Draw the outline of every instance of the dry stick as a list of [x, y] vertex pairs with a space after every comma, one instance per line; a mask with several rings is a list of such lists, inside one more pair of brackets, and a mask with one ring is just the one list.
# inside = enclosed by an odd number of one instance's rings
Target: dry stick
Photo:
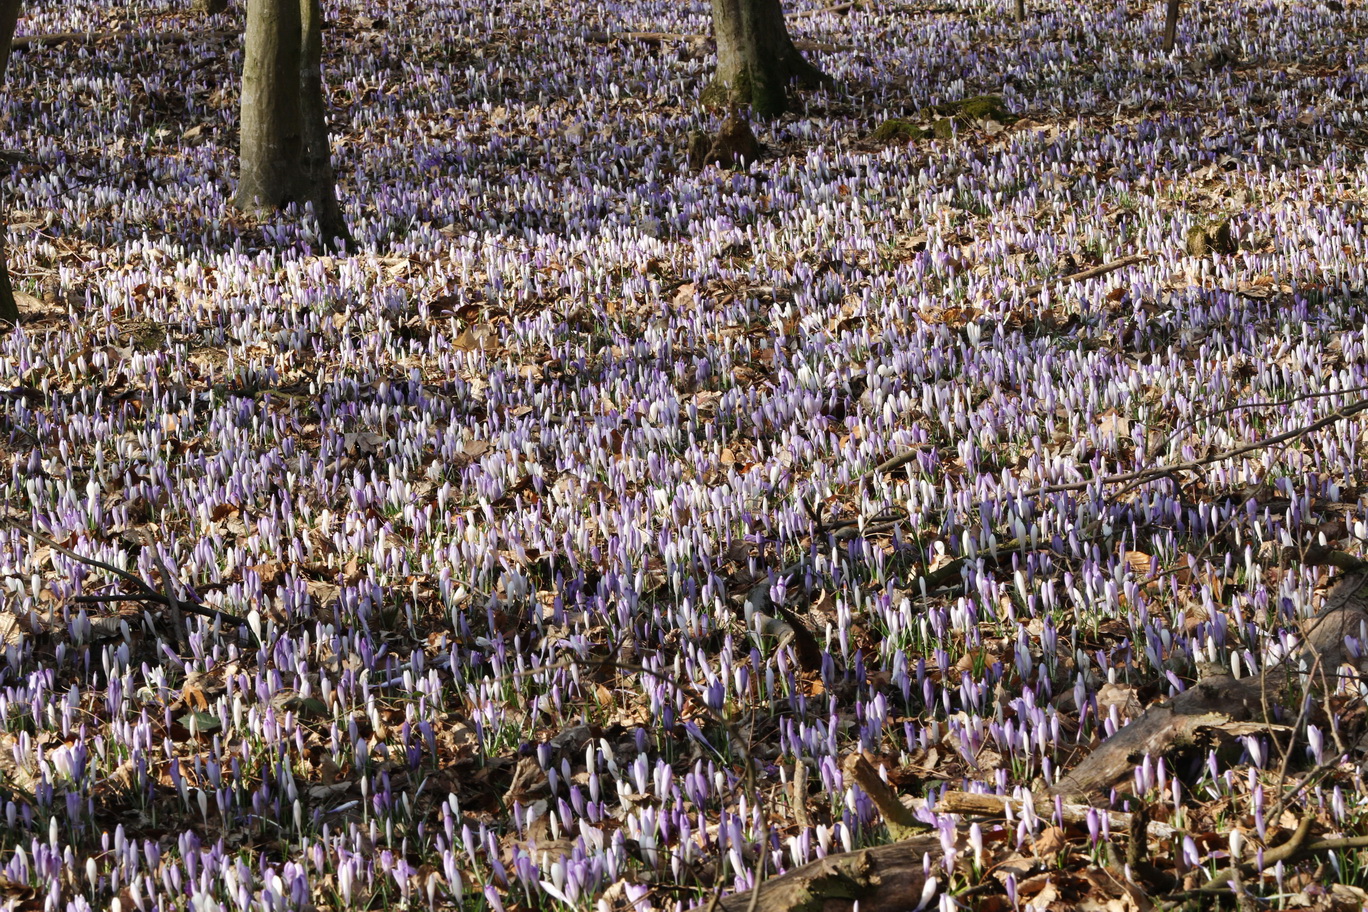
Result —
[[605, 37], [609, 40], [616, 38], [643, 41], [679, 41], [707, 39], [707, 35], [700, 33], [682, 33], [638, 31], [609, 34]]
[[[1309, 686], [1301, 696], [1299, 711], [1291, 729], [1285, 748], [1278, 743], [1271, 726], [1269, 730], [1270, 737], [1280, 753], [1277, 790], [1279, 797], [1270, 819], [1280, 819], [1283, 808], [1294, 795], [1286, 792], [1287, 775], [1297, 734], [1306, 722], [1311, 703], [1311, 695]], [[1267, 675], [1261, 675], [1260, 695], [1261, 705], [1265, 720], [1271, 720], [1273, 716], [1269, 707], [1268, 698]], [[1313, 676], [1322, 669], [1322, 656], [1317, 652], [1309, 675]], [[1289, 664], [1288, 656], [1283, 658], [1282, 664]]]
[[1284, 442], [1299, 438], [1350, 417], [1368, 408], [1368, 400], [1360, 400], [1317, 421], [1262, 441], [1258, 441], [1205, 457], [1164, 467], [1140, 470], [1083, 481], [1045, 486], [1017, 495], [1023, 497], [1031, 497], [1084, 489], [1095, 483], [1110, 484], [1160, 477], [1176, 472], [1195, 470], [1215, 463], [1239, 457]]
[[1338, 767], [1338, 763], [1328, 762], [1318, 765], [1306, 773], [1295, 786], [1281, 795], [1271, 814], [1267, 815], [1267, 819], [1275, 820], [1280, 819], [1283, 809], [1288, 803], [1296, 798], [1310, 786]]
[[[1235, 448], [1215, 455], [1170, 466], [1135, 471], [1086, 481], [1046, 486], [1022, 493], [1018, 496], [1028, 497], [1081, 489], [1095, 482], [1107, 484], [1135, 481], [1149, 481], [1176, 472], [1189, 470], [1248, 453], [1313, 432], [1368, 408], [1368, 400], [1359, 400], [1314, 423], [1269, 439]], [[1194, 423], [1224, 412], [1244, 408], [1283, 405], [1308, 399], [1368, 390], [1361, 386], [1337, 391], [1309, 394], [1280, 402], [1242, 404], [1215, 411], [1194, 419]], [[924, 447], [918, 446], [897, 454], [874, 468], [861, 473], [859, 477], [869, 474], [880, 474], [894, 470], [914, 460]], [[1147, 257], [1140, 256], [1127, 258], [1066, 277], [1057, 283], [1080, 281]], [[1037, 293], [1043, 286], [1031, 286], [1024, 294]]]
[[[1334, 762], [1324, 762], [1318, 757], [1316, 766], [1305, 774], [1297, 785], [1289, 791], [1285, 788], [1288, 765], [1290, 761], [1295, 735], [1307, 721], [1306, 717], [1310, 707], [1309, 686], [1308, 693], [1303, 694], [1299, 713], [1286, 749], [1282, 754], [1277, 791], [1279, 796], [1268, 819], [1280, 819], [1283, 809], [1314, 781], [1338, 765], [1338, 760], [1347, 753], [1336, 732], [1337, 747], [1341, 750]], [[1317, 654], [1307, 677], [1313, 679], [1318, 675], [1324, 692], [1327, 696], [1332, 692], [1321, 655]], [[1261, 687], [1261, 699], [1265, 700], [1264, 712], [1267, 719], [1266, 695]], [[1307, 556], [1303, 553], [1303, 563], [1307, 563]], [[1350, 557], [1361, 565], [1357, 558]]]
[[843, 775], [849, 780], [854, 781], [867, 794], [882, 816], [891, 836], [896, 842], [907, 838], [916, 832], [933, 828], [931, 824], [917, 818], [914, 812], [903, 804], [890, 787], [882, 779], [860, 752], [848, 755], [842, 766]]
[[1137, 254], [1123, 257], [1113, 261], [1052, 280], [1029, 286], [1022, 291], [1022, 296], [1033, 296], [1048, 288], [1052, 288], [1058, 285], [1064, 285], [1095, 278], [1125, 267], [1147, 261], [1151, 258], [1146, 254]]
[[789, 20], [811, 17], [829, 13], [835, 13], [844, 12], [854, 8], [860, 4], [853, 2], [845, 2], [822, 8], [796, 12], [786, 14]]
[[807, 765], [800, 759], [796, 759], [794, 766], [794, 774], [792, 786], [794, 818], [800, 828], [807, 829], [810, 825], [810, 820], [806, 809], [807, 791]]
[[[1368, 408], [1368, 399], [1360, 400], [1308, 425], [1285, 432], [1268, 439], [1247, 444], [1198, 459], [1161, 467], [1156, 467], [1073, 482], [1054, 484], [1019, 492], [1011, 496], [1022, 498], [1031, 498], [1057, 493], [1082, 490], [1094, 485], [1107, 485], [1131, 482], [1144, 482], [1158, 479], [1178, 472], [1191, 471], [1219, 462], [1235, 458], [1288, 441], [1296, 439], [1353, 416]], [[885, 463], [890, 464], [909, 454], [905, 453]], [[915, 458], [916, 449], [910, 455]]]
[[768, 855], [766, 848], [768, 842], [769, 824], [755, 773], [755, 763], [753, 757], [755, 722], [755, 716], [752, 712], [749, 728], [746, 751], [746, 780], [751, 799], [765, 827], [765, 838], [761, 843], [757, 852], [757, 866], [746, 912], [756, 912], [762, 884], [766, 878]]
[[881, 463], [867, 474], [881, 474], [895, 470], [913, 461], [923, 451], [923, 447], [915, 447], [893, 457]]
[[[138, 595], [120, 599], [152, 602], [158, 604], [169, 604], [167, 597], [159, 593], [138, 576], [106, 562], [77, 553], [65, 547], [48, 537], [14, 520], [0, 518], [0, 527], [9, 527], [36, 540], [63, 555], [84, 564], [104, 570], [137, 586], [142, 591]], [[212, 620], [223, 619], [239, 624], [246, 624], [245, 619], [231, 613], [201, 605], [194, 602], [180, 601], [180, 607], [183, 611]], [[88, 601], [95, 600], [93, 596], [79, 597]]]
[[1304, 401], [1361, 392], [1368, 392], [1368, 384], [1331, 391], [1321, 391], [1297, 395], [1284, 400], [1275, 400], [1246, 403], [1239, 403], [1208, 411], [1192, 418], [1180, 425], [1162, 441], [1147, 451], [1147, 458], [1155, 458], [1160, 450], [1165, 448], [1183, 431], [1194, 427], [1199, 423], [1220, 415], [1242, 410], [1256, 408], [1271, 408], [1282, 407]]
[[[1256, 862], [1239, 865], [1242, 872], [1257, 874], [1268, 867], [1281, 861], [1290, 859], [1302, 851], [1312, 823], [1313, 815], [1308, 811], [1300, 818], [1297, 828], [1286, 842], [1264, 851], [1261, 863]], [[1199, 888], [1198, 892], [1224, 891], [1228, 889], [1228, 882], [1233, 878], [1234, 866], [1221, 870], [1211, 877], [1203, 887]]]
[[[984, 816], [1003, 816], [1012, 805], [1020, 806], [1023, 802], [1008, 797], [964, 792], [946, 792], [939, 797], [935, 805], [935, 811], [939, 813], [957, 813]], [[1089, 812], [1095, 810], [1089, 806], [1064, 803], [1062, 817], [1065, 824], [1081, 824], [1087, 821]], [[1113, 832], [1127, 831], [1132, 824], [1135, 814], [1108, 810], [1106, 814], [1109, 826]], [[1147, 822], [1147, 833], [1151, 838], [1172, 839], [1179, 831], [1171, 825], [1158, 822]]]
[[1148, 807], [1142, 803], [1136, 811], [1131, 814], [1128, 823], [1128, 838], [1126, 857], [1126, 866], [1135, 872], [1146, 860], [1148, 853]]
[[144, 533], [144, 546], [150, 550], [154, 562], [161, 575], [174, 634], [177, 645], [183, 655], [187, 654], [189, 649], [189, 638], [181, 608], [181, 603], [176, 596], [173, 581], [168, 566], [161, 556], [157, 546], [150, 536]]
[[[1305, 831], [1309, 833], [1311, 816], [1307, 814], [1300, 821], [1297, 829], [1288, 841], [1263, 853], [1264, 868], [1281, 861], [1323, 853], [1351, 849], [1368, 848], [1368, 836], [1344, 837], [1317, 840], [1307, 843]], [[1237, 876], [1233, 867], [1224, 869], [1199, 888], [1170, 894], [1166, 899], [1175, 900], [1194, 898], [1206, 895], [1230, 892], [1228, 882]], [[1240, 872], [1258, 873], [1262, 870], [1254, 862], [1240, 865]]]
[[[1335, 742], [1337, 753], [1337, 758], [1344, 758], [1349, 751], [1341, 738], [1338, 724], [1339, 720], [1337, 714], [1329, 713], [1330, 730]], [[1320, 668], [1321, 683], [1325, 693], [1332, 693], [1323, 663]], [[1323, 767], [1329, 764], [1322, 764]]]

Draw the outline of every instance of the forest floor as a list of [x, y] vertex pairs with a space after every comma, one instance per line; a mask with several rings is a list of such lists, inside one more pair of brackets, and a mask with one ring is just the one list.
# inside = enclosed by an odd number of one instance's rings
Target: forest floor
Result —
[[[0, 144], [23, 153], [3, 181], [22, 324], [0, 339], [0, 896], [18, 909], [739, 908], [920, 908], [1124, 910], [1237, 901], [1245, 908], [1360, 909], [1368, 900], [1362, 628], [1336, 632], [1333, 661], [1299, 646], [1332, 586], [1356, 580], [1368, 533], [1361, 410], [1368, 388], [1365, 6], [1271, 1], [1185, 7], [1175, 53], [1159, 53], [1162, 10], [1136, 4], [1059, 0], [1014, 23], [1009, 2], [786, 4], [799, 46], [838, 82], [756, 129], [764, 156], [735, 170], [688, 167], [689, 136], [722, 120], [695, 103], [711, 69], [707, 2], [326, 3], [325, 47], [339, 192], [358, 252], [324, 251], [299, 212], [262, 221], [233, 211], [241, 10], [197, 19], [183, 2], [29, 2], [0, 108]], [[1114, 733], [1173, 712], [1201, 681], [1273, 681], [1257, 707], [1206, 712], [1159, 756], [1126, 753], [1123, 774], [1071, 791]], [[899, 873], [923, 892], [887, 897], [859, 871], [782, 877], [831, 853], [885, 845], [916, 830]], [[912, 813], [878, 806], [881, 775]]]

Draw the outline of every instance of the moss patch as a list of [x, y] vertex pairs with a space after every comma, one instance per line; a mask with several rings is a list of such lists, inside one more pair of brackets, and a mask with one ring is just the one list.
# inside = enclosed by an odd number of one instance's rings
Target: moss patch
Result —
[[933, 122], [933, 133], [942, 138], [949, 138], [953, 129], [964, 129], [971, 126], [977, 121], [990, 121], [1006, 125], [1014, 122], [1018, 119], [1006, 109], [1001, 95], [980, 95], [953, 102], [947, 102], [925, 108], [922, 113], [927, 118], [936, 118]]
[[924, 138], [931, 133], [906, 120], [894, 118], [885, 121], [878, 126], [873, 133], [873, 138], [881, 142], [912, 141]]
[[1185, 240], [1186, 249], [1189, 255], [1199, 257], [1212, 253], [1217, 254], [1234, 254], [1238, 248], [1232, 234], [1230, 218], [1226, 217], [1195, 225], [1188, 230]]
[[956, 132], [964, 128], [966, 124], [965, 119], [958, 117], [941, 117], [934, 122], [931, 130], [932, 134], [938, 138], [947, 140], [953, 138]]
[[980, 120], [990, 120], [1005, 124], [1013, 122], [1016, 118], [1007, 110], [1000, 95], [996, 95], [982, 95], [965, 99], [958, 103], [958, 113], [964, 117]]

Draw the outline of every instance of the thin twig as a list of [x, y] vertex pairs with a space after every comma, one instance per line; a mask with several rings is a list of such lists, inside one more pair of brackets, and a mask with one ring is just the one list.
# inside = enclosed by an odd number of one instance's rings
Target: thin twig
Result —
[[765, 811], [763, 797], [758, 786], [753, 755], [755, 727], [755, 716], [752, 712], [748, 731], [746, 753], [746, 780], [751, 799], [758, 815], [766, 828], [764, 835], [759, 844], [757, 854], [757, 865], [746, 912], [756, 912], [762, 884], [766, 878], [768, 857], [767, 849], [769, 832], [768, 816]]
[[867, 474], [878, 475], [893, 471], [914, 460], [924, 449], [919, 446], [908, 450], [881, 463]]
[[[1311, 703], [1311, 695], [1308, 688], [1301, 696], [1299, 712], [1294, 722], [1285, 748], [1280, 745], [1270, 729], [1270, 737], [1278, 748], [1281, 755], [1278, 773], [1277, 790], [1279, 797], [1270, 816], [1274, 820], [1280, 819], [1284, 807], [1309, 780], [1310, 774], [1297, 789], [1290, 793], [1285, 791], [1288, 770], [1297, 736], [1306, 722]], [[1268, 705], [1267, 682], [1267, 674], [1261, 675], [1260, 696], [1265, 720], [1273, 719]], [[1309, 675], [1313, 676], [1322, 668], [1322, 656], [1317, 652]], [[1288, 664], [1288, 657], [1284, 657], [1283, 664]]]
[[[1288, 860], [1305, 850], [1310, 850], [1311, 846], [1304, 846], [1313, 821], [1313, 815], [1309, 812], [1302, 815], [1294, 832], [1285, 842], [1264, 851], [1261, 858], [1261, 863], [1245, 863], [1240, 865], [1241, 871], [1256, 874], [1280, 861]], [[1195, 892], [1222, 892], [1229, 889], [1228, 883], [1233, 877], [1233, 866], [1220, 870]], [[1368, 839], [1363, 843], [1368, 845]]]
[[166, 602], [177, 646], [183, 655], [188, 653], [188, 634], [181, 608], [181, 604], [176, 595], [172, 578], [168, 566], [161, 556], [157, 546], [150, 536], [144, 533], [144, 547], [148, 549], [161, 576], [166, 598]]
[[1308, 425], [1285, 432], [1268, 439], [1247, 444], [1202, 458], [1168, 466], [1139, 470], [1082, 481], [1050, 485], [1019, 493], [1019, 497], [1027, 498], [1084, 489], [1094, 484], [1106, 485], [1158, 478], [1176, 472], [1191, 471], [1216, 463], [1235, 458], [1288, 441], [1299, 438], [1350, 417], [1368, 408], [1368, 399], [1360, 400]]
[[914, 812], [903, 804], [890, 786], [881, 779], [871, 763], [859, 751], [849, 754], [841, 766], [846, 780], [858, 784], [875, 805], [883, 819], [894, 841], [902, 840], [919, 830], [932, 829], [933, 825], [917, 818]]
[[[1309, 424], [1261, 441], [1257, 441], [1204, 457], [1166, 466], [1154, 467], [1078, 481], [1047, 485], [1013, 494], [1018, 498], [1030, 498], [1085, 489], [1093, 485], [1109, 485], [1152, 481], [1180, 472], [1196, 470], [1212, 464], [1246, 455], [1281, 443], [1299, 438], [1351, 417], [1368, 409], [1368, 399], [1361, 399]], [[919, 447], [900, 454], [872, 469], [861, 473], [857, 478], [881, 470], [886, 466], [897, 467], [914, 458]]]
[[1163, 441], [1148, 449], [1147, 458], [1154, 458], [1161, 450], [1166, 448], [1183, 430], [1193, 428], [1199, 423], [1221, 415], [1247, 409], [1284, 407], [1298, 402], [1368, 391], [1368, 384], [1331, 391], [1320, 391], [1299, 395], [1283, 400], [1274, 400], [1249, 403], [1239, 403], [1208, 411], [1198, 415], [1177, 426]]
[[[140, 593], [127, 599], [169, 605], [167, 597], [154, 589], [137, 575], [95, 558], [77, 553], [29, 527], [12, 519], [0, 518], [0, 527], [8, 527], [30, 537], [59, 553], [78, 562], [104, 570], [138, 587]], [[192, 602], [182, 601], [178, 603], [182, 611], [212, 620], [223, 619], [239, 624], [246, 624], [245, 619], [231, 613]], [[78, 598], [93, 600], [93, 595]]]

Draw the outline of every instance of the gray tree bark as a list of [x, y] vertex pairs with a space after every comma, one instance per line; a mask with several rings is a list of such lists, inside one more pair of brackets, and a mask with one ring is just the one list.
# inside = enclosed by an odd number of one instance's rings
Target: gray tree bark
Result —
[[1167, 0], [1164, 33], [1162, 49], [1164, 53], [1170, 53], [1174, 50], [1176, 43], [1176, 32], [1179, 18], [1180, 0]]
[[807, 86], [830, 85], [831, 78], [803, 58], [793, 43], [787, 29], [779, 0], [712, 0], [712, 19], [717, 48], [718, 64], [713, 83], [704, 93], [703, 103], [749, 105], [758, 117], [773, 117], [786, 110], [788, 103], [788, 87], [794, 81]]
[[240, 174], [236, 206], [249, 211], [280, 209], [291, 203], [312, 205], [324, 241], [349, 246], [351, 242], [337, 201], [330, 156], [321, 71], [321, 17], [319, 0], [248, 0], [241, 115]]
[[321, 0], [300, 0], [303, 40], [300, 67], [301, 109], [303, 132], [303, 148], [302, 167], [317, 218], [326, 238], [337, 238], [344, 247], [350, 248], [353, 242], [347, 230], [337, 197], [326, 114], [325, 93], [322, 77], [322, 17]]
[[[7, 225], [0, 220], [0, 325], [18, 325], [19, 315], [7, 266], [6, 241]], [[22, 4], [21, 0], [0, 0], [0, 82], [4, 77], [12, 48], [13, 38]]]

